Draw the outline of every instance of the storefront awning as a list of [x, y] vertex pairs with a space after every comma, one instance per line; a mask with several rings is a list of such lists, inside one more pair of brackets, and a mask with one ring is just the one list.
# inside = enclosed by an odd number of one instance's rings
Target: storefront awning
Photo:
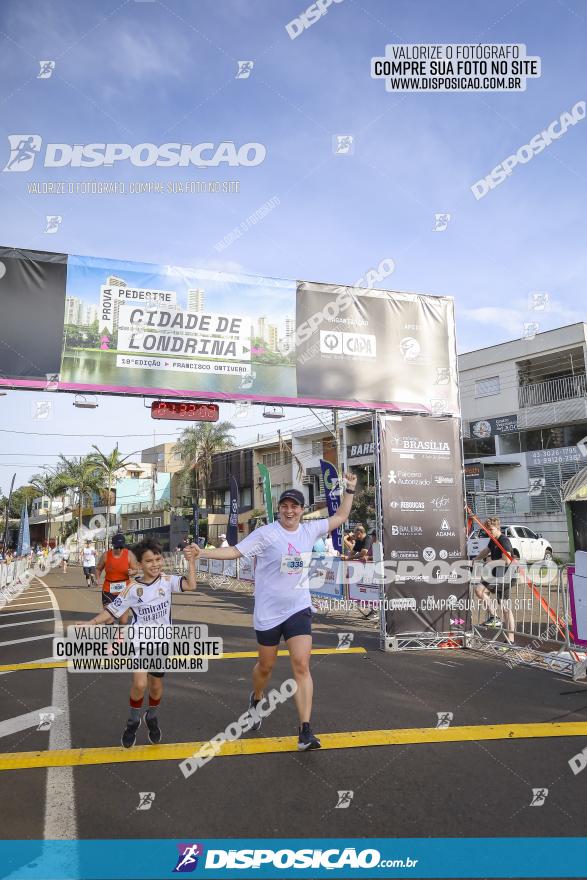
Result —
[[562, 493], [563, 501], [567, 502], [574, 501], [587, 501], [587, 467], [584, 467], [562, 486]]

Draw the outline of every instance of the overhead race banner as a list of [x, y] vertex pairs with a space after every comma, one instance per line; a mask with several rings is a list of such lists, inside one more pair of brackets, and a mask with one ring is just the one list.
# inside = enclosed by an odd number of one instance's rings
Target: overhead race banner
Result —
[[434, 632], [464, 631], [467, 619], [468, 582], [455, 564], [459, 560], [466, 560], [461, 449], [458, 420], [430, 418], [410, 414], [399, 418], [379, 418], [383, 529], [383, 550], [386, 577], [391, 570], [394, 580], [386, 586], [386, 625], [388, 635]]
[[269, 403], [388, 409], [440, 414], [458, 414], [456, 355], [452, 298], [438, 297], [224, 273], [206, 270], [5, 248], [0, 248], [0, 304], [5, 338], [10, 338], [10, 349], [0, 346], [0, 383], [6, 386], [140, 395], [156, 397], [189, 396], [220, 401], [240, 398]]

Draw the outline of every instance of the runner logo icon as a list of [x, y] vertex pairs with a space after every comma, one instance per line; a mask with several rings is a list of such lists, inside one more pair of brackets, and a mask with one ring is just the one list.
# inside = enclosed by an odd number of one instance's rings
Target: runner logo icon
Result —
[[8, 135], [11, 153], [9, 159], [3, 171], [20, 171], [25, 172], [31, 170], [42, 143], [42, 138], [38, 135], [14, 135]]
[[202, 844], [196, 843], [183, 843], [177, 845], [179, 853], [176, 866], [173, 870], [174, 873], [185, 873], [194, 871], [198, 864], [198, 860], [203, 854], [204, 850]]

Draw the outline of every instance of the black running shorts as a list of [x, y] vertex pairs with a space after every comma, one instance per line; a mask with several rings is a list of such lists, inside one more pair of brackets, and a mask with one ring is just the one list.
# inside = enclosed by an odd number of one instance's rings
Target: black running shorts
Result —
[[311, 635], [311, 629], [312, 609], [309, 607], [296, 613], [277, 626], [267, 630], [256, 630], [257, 641], [259, 645], [268, 646], [275, 646], [279, 644], [282, 636], [286, 642], [292, 637], [302, 635]]

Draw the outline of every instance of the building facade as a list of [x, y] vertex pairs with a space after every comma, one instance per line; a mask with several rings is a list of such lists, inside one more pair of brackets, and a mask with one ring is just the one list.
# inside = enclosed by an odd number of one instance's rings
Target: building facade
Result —
[[519, 524], [544, 535], [552, 545], [555, 557], [567, 559], [570, 553], [568, 515], [561, 497], [561, 486], [587, 464], [581, 442], [587, 435], [587, 389], [586, 378], [587, 346], [586, 323], [579, 323], [459, 355], [459, 369], [463, 426], [467, 498], [477, 516], [499, 515], [503, 522]]

